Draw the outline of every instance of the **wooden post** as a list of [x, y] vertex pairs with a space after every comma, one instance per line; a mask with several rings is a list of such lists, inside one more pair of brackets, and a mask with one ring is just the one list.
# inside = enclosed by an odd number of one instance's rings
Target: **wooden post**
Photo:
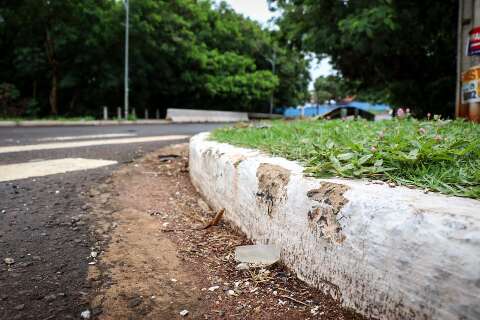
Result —
[[148, 119], [149, 117], [149, 113], [148, 108], [145, 108], [145, 117], [143, 118]]
[[160, 119], [160, 113], [159, 109], [156, 109], [156, 119]]
[[117, 107], [117, 119], [119, 122], [122, 118], [122, 111], [121, 107]]

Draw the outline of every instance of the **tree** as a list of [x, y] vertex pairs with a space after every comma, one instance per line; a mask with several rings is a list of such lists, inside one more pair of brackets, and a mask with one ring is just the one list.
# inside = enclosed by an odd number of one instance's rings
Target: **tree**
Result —
[[322, 103], [326, 100], [339, 100], [355, 93], [353, 89], [349, 87], [348, 83], [343, 79], [337, 76], [332, 75], [325, 77], [321, 76], [316, 79], [314, 83], [314, 91], [316, 99], [318, 103]]
[[[272, 32], [238, 14], [223, 2], [215, 6], [208, 0], [130, 0], [131, 37], [130, 70], [131, 106], [138, 108], [159, 107], [163, 110], [168, 107], [223, 108], [227, 110], [244, 110], [267, 111], [270, 95], [274, 90], [279, 104], [301, 101], [307, 86], [305, 79], [308, 63], [298, 50], [283, 47]], [[98, 115], [103, 105], [114, 107], [121, 105], [123, 97], [124, 10], [122, 1], [112, 0], [57, 1], [45, 0], [22, 0], [14, 1], [0, 0], [0, 15], [5, 20], [0, 26], [0, 83], [11, 83], [16, 87], [29, 107], [19, 113], [34, 115]], [[278, 54], [278, 70], [274, 76], [267, 55], [275, 49]]]
[[279, 22], [284, 38], [288, 39], [292, 45], [302, 50], [315, 52], [319, 57], [330, 56], [335, 69], [361, 93], [376, 100], [382, 95], [384, 101], [396, 106], [406, 105], [420, 114], [430, 112], [450, 115], [454, 112], [456, 35], [457, 1], [453, 0], [438, 1], [432, 0], [419, 1], [409, 0], [360, 0], [356, 1], [324, 0], [278, 0], [273, 2], [285, 12]]
[[[32, 89], [32, 97], [35, 101], [40, 92], [49, 91], [48, 95], [44, 95], [40, 100], [43, 104], [47, 99], [50, 109], [48, 114], [55, 115], [60, 113], [59, 103], [62, 89], [69, 89], [68, 94], [72, 91], [77, 92], [88, 80], [88, 75], [103, 58], [95, 55], [98, 51], [90, 51], [96, 47], [91, 45], [92, 35], [98, 35], [95, 31], [101, 13], [106, 14], [113, 4], [108, 1], [99, 2], [93, 0], [77, 1], [71, 0], [59, 1], [37, 0], [22, 0], [8, 3], [0, 12], [4, 17], [6, 24], [1, 44], [2, 50], [11, 53], [2, 61], [4, 65], [9, 65], [6, 69], [7, 77], [15, 79], [19, 86], [25, 88], [31, 83]], [[44, 84], [38, 87], [39, 82]]]

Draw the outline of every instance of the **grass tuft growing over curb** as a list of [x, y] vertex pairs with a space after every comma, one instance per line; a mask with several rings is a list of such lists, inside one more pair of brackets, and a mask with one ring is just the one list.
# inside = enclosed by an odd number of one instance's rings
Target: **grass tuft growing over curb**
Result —
[[281, 156], [291, 160], [299, 160], [306, 168], [306, 174], [317, 177], [370, 178], [393, 182], [399, 185], [412, 186], [451, 195], [480, 199], [480, 125], [462, 121], [444, 121], [390, 120], [374, 122], [360, 121], [349, 121], [299, 120], [297, 121], [273, 121], [266, 126], [254, 126], [216, 129], [211, 135], [211, 139], [240, 146], [259, 149], [275, 156]]

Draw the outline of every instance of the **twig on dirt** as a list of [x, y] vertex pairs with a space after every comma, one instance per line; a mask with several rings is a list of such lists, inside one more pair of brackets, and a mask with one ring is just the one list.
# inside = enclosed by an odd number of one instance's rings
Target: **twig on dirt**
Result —
[[289, 296], [285, 295], [281, 295], [281, 297], [288, 299], [296, 303], [303, 305], [307, 307], [310, 307], [310, 305], [301, 301], [298, 300]]
[[290, 293], [293, 293], [291, 291], [280, 287], [278, 287], [275, 289]]
[[161, 231], [166, 233], [169, 232], [185, 231], [190, 230], [188, 229], [161, 229]]
[[261, 269], [257, 271], [254, 269], [248, 269], [249, 274], [250, 272], [251, 280], [255, 282], [255, 285], [273, 280], [273, 277], [270, 276], [270, 272], [268, 270], [261, 268], [263, 269]]
[[[203, 225], [204, 223], [205, 225], [205, 220], [196, 213], [197, 212], [191, 211], [190, 218], [191, 218], [196, 221]], [[196, 229], [203, 229], [200, 227], [198, 228]]]
[[217, 212], [217, 214], [215, 216], [208, 224], [201, 228], [202, 229], [204, 230], [210, 228], [210, 227], [218, 225], [218, 224], [222, 217], [225, 211], [225, 209], [224, 208]]

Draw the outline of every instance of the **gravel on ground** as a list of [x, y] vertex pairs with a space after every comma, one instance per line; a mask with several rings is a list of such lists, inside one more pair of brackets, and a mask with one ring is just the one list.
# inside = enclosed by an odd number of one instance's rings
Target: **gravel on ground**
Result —
[[303, 283], [281, 264], [262, 269], [238, 270], [238, 264], [234, 259], [234, 247], [251, 243], [245, 236], [226, 221], [222, 219], [218, 225], [203, 229], [215, 215], [195, 190], [189, 179], [187, 145], [183, 144], [161, 149], [123, 167], [90, 192], [92, 212], [89, 219], [92, 234], [96, 239], [90, 248], [88, 280], [95, 284], [88, 309], [93, 317], [100, 319], [219, 319], [363, 319], [358, 315], [342, 308], [338, 302]]

